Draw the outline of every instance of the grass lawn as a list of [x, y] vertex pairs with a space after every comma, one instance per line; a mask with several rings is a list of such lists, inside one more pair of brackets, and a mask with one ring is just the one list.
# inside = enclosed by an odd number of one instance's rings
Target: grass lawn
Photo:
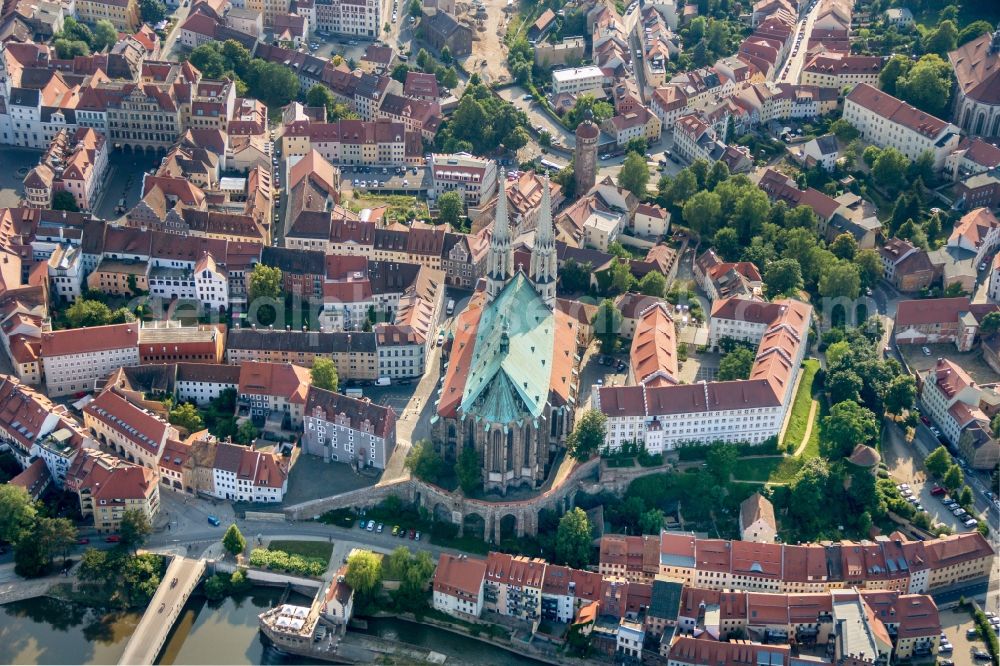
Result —
[[808, 359], [803, 362], [803, 368], [797, 392], [793, 402], [792, 409], [782, 446], [783, 451], [794, 452], [801, 442], [808, 427], [808, 419], [812, 402], [815, 377], [820, 367], [819, 361], [815, 359]]
[[360, 194], [360, 196], [347, 198], [346, 205], [352, 212], [358, 212], [367, 208], [374, 208], [385, 205], [389, 207], [385, 217], [389, 220], [406, 221], [412, 212], [416, 218], [426, 218], [430, 216], [426, 203], [418, 200], [413, 196], [395, 195]]
[[269, 551], [280, 550], [292, 555], [299, 555], [305, 557], [317, 558], [329, 561], [332, 554], [333, 544], [325, 541], [272, 540], [268, 546]]

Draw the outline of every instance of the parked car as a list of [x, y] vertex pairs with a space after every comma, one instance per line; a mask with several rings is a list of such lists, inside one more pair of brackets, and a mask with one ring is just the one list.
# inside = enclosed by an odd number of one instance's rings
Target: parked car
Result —
[[415, 535], [416, 533], [414, 529], [410, 529], [408, 535], [410, 540], [414, 540], [415, 539]]
[[414, 540], [416, 541], [420, 541], [421, 537], [421, 533], [419, 531], [415, 533]]
[[945, 489], [936, 484], [934, 484], [931, 490], [931, 495], [945, 495]]
[[378, 523], [376, 528], [376, 532], [378, 533], [382, 533], [384, 528], [384, 524], [382, 523]]
[[978, 525], [978, 521], [972, 518], [969, 519], [965, 521], [964, 521], [963, 525], [968, 528], [972, 528], [977, 526]]
[[216, 527], [220, 526], [221, 522], [219, 518], [213, 515], [207, 515], [207, 522], [212, 525]]
[[367, 527], [367, 531], [372, 532], [374, 531], [375, 527], [375, 521], [371, 520], [369, 520]]
[[927, 356], [931, 356], [931, 351], [928, 347], [924, 346], [922, 346], [921, 350], [924, 355]]
[[118, 535], [110, 535], [105, 538], [105, 542], [110, 543], [118, 543], [121, 541], [121, 537]]
[[77, 544], [80, 545], [86, 545], [90, 543], [90, 542], [89, 538], [80, 538], [77, 540]]
[[398, 535], [400, 528], [398, 525], [394, 525], [392, 531], [392, 536], [398, 536]]

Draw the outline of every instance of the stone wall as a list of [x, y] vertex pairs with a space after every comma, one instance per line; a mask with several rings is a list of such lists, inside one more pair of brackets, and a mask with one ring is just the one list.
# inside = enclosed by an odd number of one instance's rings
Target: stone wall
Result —
[[469, 498], [413, 478], [389, 484], [365, 488], [292, 506], [285, 508], [285, 516], [292, 520], [311, 519], [333, 509], [372, 507], [395, 495], [405, 502], [414, 503], [428, 510], [436, 519], [451, 522], [459, 526], [459, 533], [463, 535], [467, 526], [482, 524], [484, 540], [499, 542], [504, 527], [518, 537], [538, 534], [538, 512], [544, 508], [560, 514], [572, 508], [575, 495], [581, 487], [592, 484], [600, 465], [600, 460], [596, 458], [577, 466], [560, 485], [530, 499], [498, 502]]

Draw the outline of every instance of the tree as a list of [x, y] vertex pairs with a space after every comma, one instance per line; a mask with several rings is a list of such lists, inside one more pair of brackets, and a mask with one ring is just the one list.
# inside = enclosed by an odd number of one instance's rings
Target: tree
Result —
[[446, 69], [439, 82], [444, 88], [453, 89], [459, 85], [459, 78], [456, 70], [453, 66]]
[[614, 115], [614, 108], [607, 102], [602, 100], [600, 101], [590, 94], [582, 94], [576, 100], [572, 109], [569, 110], [566, 115], [566, 123], [569, 128], [575, 130], [578, 125], [586, 118], [588, 110], [592, 116], [592, 123], [599, 125], [604, 121], [610, 118]]
[[47, 573], [56, 555], [61, 555], [66, 558], [70, 549], [77, 543], [77, 530], [68, 518], [57, 518], [41, 517], [35, 521], [31, 529], [15, 546], [15, 572], [24, 577], [35, 577]]
[[[695, 174], [688, 167], [680, 171], [670, 184], [669, 193], [666, 199], [665, 203], [680, 207], [684, 205], [687, 201], [699, 191], [699, 188]], [[685, 223], [689, 224], [686, 220]]]
[[752, 365], [755, 359], [754, 353], [749, 349], [743, 346], [739, 346], [723, 356], [719, 366], [718, 375], [718, 381], [740, 380], [749, 378]]
[[643, 534], [648, 534], [659, 535], [662, 530], [665, 516], [662, 510], [655, 508], [647, 511], [641, 515], [639, 522], [640, 529]]
[[840, 118], [830, 124], [830, 130], [841, 142], [848, 143], [858, 138], [859, 134], [858, 130], [845, 119]]
[[448, 224], [454, 227], [459, 226], [459, 222], [464, 210], [464, 202], [460, 193], [453, 190], [444, 193], [438, 198], [439, 222]]
[[167, 10], [166, 5], [160, 0], [140, 0], [139, 4], [140, 14], [143, 22], [152, 25], [158, 23], [166, 18]]
[[592, 527], [586, 514], [580, 507], [576, 507], [563, 515], [559, 522], [556, 537], [555, 555], [557, 561], [574, 568], [583, 568], [589, 563], [592, 539]]
[[823, 266], [818, 286], [821, 295], [828, 298], [843, 298], [856, 299], [860, 292], [860, 273], [858, 267], [850, 261], [835, 260]]
[[280, 299], [282, 295], [282, 271], [278, 268], [259, 263], [254, 265], [250, 275], [249, 286], [249, 295], [251, 300], [261, 298]]
[[856, 239], [851, 233], [845, 232], [835, 237], [829, 248], [831, 252], [840, 259], [847, 260], [853, 260], [858, 250], [858, 244]]
[[685, 224], [695, 233], [701, 235], [711, 235], [719, 224], [721, 220], [721, 199], [716, 193], [703, 190], [692, 195], [683, 206], [682, 216]]
[[896, 93], [899, 98], [928, 113], [940, 116], [948, 109], [953, 81], [952, 69], [949, 63], [936, 54], [930, 53], [920, 58], [907, 73], [900, 77], [896, 83]]
[[728, 227], [724, 227], [716, 232], [713, 244], [718, 254], [727, 261], [739, 257], [740, 251], [742, 247], [735, 229]]
[[444, 470], [444, 462], [440, 455], [435, 451], [433, 444], [430, 440], [420, 440], [413, 445], [405, 460], [405, 465], [416, 477], [429, 483], [437, 483]]
[[879, 75], [879, 83], [882, 90], [891, 95], [895, 96], [897, 92], [896, 88], [898, 79], [909, 71], [913, 64], [909, 57], [900, 53], [891, 57], [884, 65]]
[[345, 580], [351, 587], [356, 594], [365, 599], [370, 599], [377, 591], [381, 584], [382, 577], [381, 562], [380, 558], [370, 551], [360, 550], [355, 550], [348, 559]]
[[849, 400], [858, 401], [860, 398], [860, 392], [864, 384], [862, 378], [855, 372], [848, 368], [841, 368], [829, 373], [826, 379], [826, 388], [829, 394], [831, 403], [838, 403]]
[[649, 170], [644, 157], [637, 153], [631, 152], [626, 158], [619, 173], [618, 182], [619, 186], [631, 192], [641, 199], [646, 196], [646, 189], [649, 178]]
[[86, 56], [90, 55], [90, 50], [88, 44], [81, 40], [70, 40], [63, 38], [54, 39], [53, 45], [56, 50], [58, 57], [62, 59], [71, 59], [77, 56]]
[[605, 299], [601, 303], [591, 322], [595, 336], [601, 343], [602, 353], [610, 353], [614, 351], [623, 320], [622, 315], [611, 299]]
[[462, 491], [467, 495], [473, 494], [478, 490], [482, 483], [482, 474], [477, 453], [473, 447], [464, 446], [462, 449], [456, 461], [455, 471]]
[[958, 36], [958, 46], [962, 45], [979, 37], [984, 34], [989, 34], [993, 32], [994, 26], [987, 21], [983, 20], [977, 20], [962, 29]]
[[826, 351], [827, 367], [832, 368], [837, 367], [840, 363], [850, 352], [852, 348], [851, 343], [845, 340], [840, 340], [829, 345]]
[[118, 33], [111, 21], [105, 19], [101, 19], [95, 23], [91, 45], [93, 51], [100, 52], [115, 45], [118, 40]]
[[16, 545], [25, 534], [30, 530], [36, 519], [36, 510], [29, 494], [23, 487], [4, 484], [0, 486], [0, 541], [11, 543]]
[[599, 451], [604, 445], [605, 441], [607, 417], [599, 410], [595, 409], [589, 409], [578, 419], [566, 442], [567, 449], [572, 456], [580, 461], [586, 461]]
[[591, 283], [592, 271], [592, 267], [590, 263], [581, 264], [571, 257], [564, 264], [559, 272], [560, 284], [565, 291], [572, 293], [583, 292], [587, 291]]
[[108, 306], [99, 301], [83, 299], [78, 299], [64, 312], [68, 323], [71, 328], [81, 328], [105, 325], [109, 323], [112, 315]]
[[422, 4], [420, 0], [411, 0], [408, 6], [408, 12], [410, 16], [416, 17], [420, 17], [422, 14]]
[[892, 194], [902, 188], [905, 183], [905, 178], [908, 161], [904, 155], [894, 148], [888, 147], [879, 153], [872, 166], [872, 175], [876, 183], [885, 188]]
[[882, 266], [881, 259], [877, 251], [872, 249], [864, 249], [857, 253], [854, 258], [854, 263], [858, 266], [861, 285], [867, 288], [875, 287], [882, 274]]
[[959, 34], [956, 26], [953, 20], [945, 20], [938, 23], [937, 27], [926, 35], [924, 39], [924, 51], [929, 54], [936, 54], [941, 56], [945, 56], [951, 51], [955, 50], [957, 46]]
[[249, 64], [247, 73], [244, 79], [250, 91], [259, 99], [269, 106], [274, 107], [282, 107], [286, 105], [299, 94], [300, 84], [294, 72], [280, 63], [266, 61], [256, 57]]
[[[739, 458], [739, 452], [735, 444], [728, 443], [723, 443], [719, 444], [715, 444], [710, 447], [706, 457], [706, 463], [708, 472], [715, 478], [719, 485], [723, 485], [728, 484], [730, 477], [736, 466]], [[742, 349], [749, 352], [742, 346], [737, 349]]]
[[637, 288], [641, 294], [658, 298], [663, 298], [667, 284], [666, 277], [658, 271], [654, 270], [646, 274], [639, 282]]
[[191, 433], [196, 432], [202, 429], [204, 425], [202, 418], [197, 409], [192, 403], [182, 403], [169, 412], [169, 422], [182, 428]]
[[1000, 312], [992, 311], [985, 315], [980, 324], [980, 333], [984, 338], [1000, 330]]
[[793, 521], [799, 532], [808, 535], [813, 535], [824, 518], [822, 511], [816, 510], [829, 502], [828, 490], [830, 485], [830, 469], [826, 460], [821, 457], [808, 459], [789, 484], [788, 507], [788, 515]]
[[755, 187], [743, 187], [736, 201], [731, 218], [737, 229], [740, 239], [745, 243], [749, 243], [753, 237], [758, 235], [764, 221], [768, 218], [770, 211], [770, 202], [766, 193]]
[[224, 535], [222, 542], [226, 551], [235, 556], [245, 551], [246, 547], [246, 541], [244, 537], [236, 524], [231, 524]]
[[204, 77], [213, 78], [220, 78], [226, 70], [226, 62], [217, 44], [213, 42], [208, 42], [197, 47], [188, 55], [188, 61], [203, 73]]
[[333, 361], [327, 358], [315, 358], [310, 373], [313, 386], [330, 391], [335, 392], [338, 390], [339, 380], [336, 366]]
[[887, 412], [896, 415], [900, 414], [905, 410], [909, 409], [913, 406], [916, 396], [916, 386], [914, 378], [910, 375], [898, 375], [891, 380], [886, 390], [884, 401], [884, 405]]
[[868, 444], [874, 441], [878, 434], [878, 426], [875, 415], [872, 411], [853, 401], [844, 401], [836, 404], [830, 409], [830, 413], [824, 420], [826, 438], [829, 449], [828, 457], [834, 459], [848, 456], [856, 444]]
[[974, 499], [973, 494], [969, 486], [963, 486], [959, 493], [958, 500], [959, 504], [964, 507], [969, 508], [973, 507]]
[[931, 475], [937, 478], [943, 477], [953, 465], [953, 461], [951, 455], [944, 446], [938, 446], [935, 450], [930, 453], [925, 459], [924, 463], [927, 470]]
[[152, 527], [149, 517], [144, 511], [137, 509], [126, 509], [122, 515], [119, 531], [121, 539], [120, 544], [123, 549], [133, 552], [141, 546], [152, 531]]
[[764, 271], [764, 280], [770, 297], [792, 294], [803, 288], [803, 282], [801, 266], [797, 260], [790, 258], [785, 258], [771, 262]]
[[941, 481], [942, 485], [950, 491], [954, 491], [961, 487], [964, 482], [964, 475], [960, 467], [956, 464], [952, 464], [945, 473]]
[[235, 438], [236, 442], [245, 445], [250, 445], [259, 435], [259, 431], [252, 421], [248, 419], [242, 422], [237, 429]]

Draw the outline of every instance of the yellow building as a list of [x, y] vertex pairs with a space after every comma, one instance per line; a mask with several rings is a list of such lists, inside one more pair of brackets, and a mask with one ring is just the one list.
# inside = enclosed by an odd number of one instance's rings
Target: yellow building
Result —
[[76, 7], [78, 20], [85, 23], [93, 24], [100, 20], [109, 20], [118, 31], [132, 33], [136, 31], [142, 23], [137, 0], [78, 0]]

